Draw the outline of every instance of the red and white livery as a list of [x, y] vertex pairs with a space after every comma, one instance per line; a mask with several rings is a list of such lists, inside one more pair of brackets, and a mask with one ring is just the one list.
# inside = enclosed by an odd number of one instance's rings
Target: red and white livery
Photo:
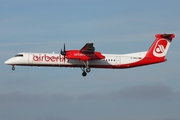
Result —
[[148, 51], [125, 54], [101, 54], [101, 52], [96, 52], [93, 43], [86, 43], [86, 44], [82, 49], [78, 50], [66, 50], [65, 45], [63, 51], [62, 49], [60, 54], [56, 54], [52, 53], [53, 54], [45, 53], [20, 53], [11, 58], [6, 61], [5, 60], [5, 64], [10, 65], [12, 65], [12, 70], [15, 70], [15, 66], [39, 66], [60, 67], [77, 67], [81, 68], [82, 72], [83, 70], [82, 75], [85, 76], [91, 71], [91, 68], [110, 68], [114, 69], [129, 68], [147, 65], [164, 62], [167, 61], [165, 57], [172, 41], [172, 39], [176, 36], [173, 34], [156, 34], [155, 36], [156, 38], [154, 42], [151, 46]]

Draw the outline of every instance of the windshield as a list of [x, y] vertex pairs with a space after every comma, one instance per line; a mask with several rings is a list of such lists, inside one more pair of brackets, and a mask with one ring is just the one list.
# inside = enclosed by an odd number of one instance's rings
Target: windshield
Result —
[[16, 57], [23, 57], [23, 54], [18, 54], [16, 55], [14, 56]]

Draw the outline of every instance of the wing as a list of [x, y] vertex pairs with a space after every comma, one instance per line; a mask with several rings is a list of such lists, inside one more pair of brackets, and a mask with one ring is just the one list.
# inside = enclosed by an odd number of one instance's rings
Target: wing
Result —
[[104, 59], [106, 57], [104, 56], [99, 52], [95, 51], [95, 49], [93, 45], [93, 43], [86, 43], [84, 47], [82, 49], [78, 50], [72, 50], [66, 51], [66, 58], [69, 59], [75, 59], [83, 61], [94, 60], [100, 59]]
[[94, 45], [93, 47], [93, 43], [86, 43], [86, 44], [80, 51], [83, 53], [88, 53], [93, 54], [95, 50]]

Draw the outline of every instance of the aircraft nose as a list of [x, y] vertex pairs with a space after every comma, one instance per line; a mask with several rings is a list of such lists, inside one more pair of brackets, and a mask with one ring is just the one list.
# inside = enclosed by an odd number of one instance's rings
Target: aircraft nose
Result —
[[9, 59], [4, 62], [6, 65], [9, 65], [13, 64], [13, 59]]

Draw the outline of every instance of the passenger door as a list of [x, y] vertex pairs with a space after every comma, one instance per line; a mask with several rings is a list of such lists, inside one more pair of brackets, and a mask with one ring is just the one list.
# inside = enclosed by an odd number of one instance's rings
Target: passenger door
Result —
[[33, 55], [32, 54], [28, 54], [28, 62], [29, 64], [33, 64]]
[[121, 61], [121, 57], [116, 57], [116, 66], [120, 66]]

